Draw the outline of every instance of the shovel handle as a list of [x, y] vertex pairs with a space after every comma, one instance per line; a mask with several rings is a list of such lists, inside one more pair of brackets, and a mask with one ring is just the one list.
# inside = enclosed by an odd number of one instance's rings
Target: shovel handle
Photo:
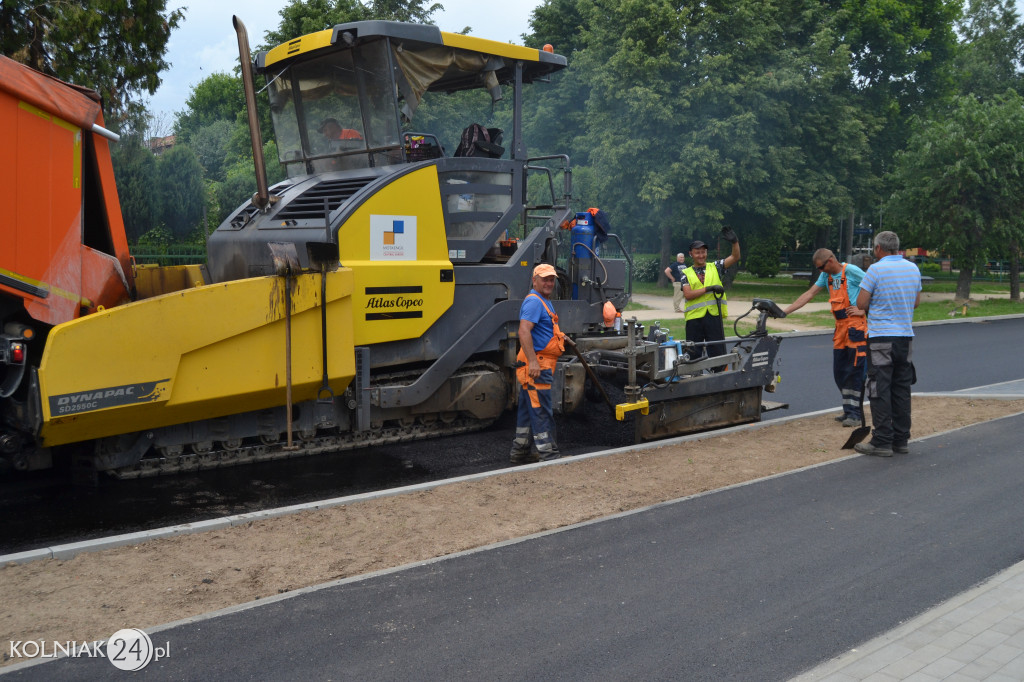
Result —
[[565, 343], [569, 345], [585, 369], [588, 375], [599, 390], [606, 403], [614, 411], [616, 406], [610, 399], [602, 385], [581, 352], [573, 341], [568, 336], [564, 337]]

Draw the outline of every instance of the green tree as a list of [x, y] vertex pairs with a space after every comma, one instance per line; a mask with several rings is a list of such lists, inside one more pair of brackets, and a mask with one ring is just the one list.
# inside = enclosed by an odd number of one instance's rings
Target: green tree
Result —
[[95, 0], [39, 2], [32, 0], [4, 0], [0, 5], [0, 52], [43, 72], [73, 83], [97, 90], [104, 98], [108, 122], [123, 129], [130, 127], [141, 130], [144, 112], [143, 97], [155, 92], [160, 83], [159, 73], [170, 66], [164, 58], [171, 31], [178, 26], [184, 15], [183, 9], [168, 10], [166, 0], [153, 0], [143, 3], [120, 0]]
[[184, 145], [177, 145], [160, 156], [157, 163], [158, 179], [157, 187], [160, 197], [160, 215], [163, 223], [178, 240], [184, 240], [201, 224], [205, 193], [202, 168], [193, 150]]
[[282, 20], [277, 28], [266, 32], [264, 47], [272, 47], [303, 35], [326, 29], [338, 24], [369, 19], [390, 20], [429, 24], [433, 23], [430, 15], [444, 7], [441, 3], [426, 4], [421, 0], [370, 0], [365, 4], [357, 0], [292, 0], [278, 12]]
[[540, 49], [546, 44], [552, 45], [556, 53], [570, 56], [573, 52], [583, 49], [586, 45], [583, 28], [584, 20], [580, 10], [578, 0], [545, 0], [532, 11], [530, 21], [531, 34], [522, 36], [525, 45]]
[[834, 0], [830, 9], [835, 10], [834, 21], [840, 41], [849, 48], [851, 75], [849, 85], [852, 102], [861, 112], [862, 118], [873, 121], [869, 130], [871, 182], [862, 186], [856, 204], [836, 217], [845, 217], [854, 212], [872, 214], [882, 202], [880, 179], [891, 165], [894, 155], [905, 147], [912, 130], [911, 121], [915, 116], [930, 117], [930, 111], [946, 105], [954, 92], [952, 60], [956, 50], [956, 37], [952, 28], [960, 13], [960, 3], [949, 0]]
[[188, 143], [197, 131], [218, 121], [225, 121], [232, 124], [239, 120], [239, 116], [245, 112], [245, 101], [241, 78], [223, 73], [214, 73], [205, 78], [193, 87], [185, 105], [185, 109], [177, 113], [174, 128], [178, 141]]
[[137, 135], [122, 137], [118, 144], [112, 146], [112, 161], [120, 204], [127, 237], [130, 242], [135, 242], [145, 233], [159, 224], [159, 201], [157, 195], [157, 161], [149, 148], [144, 145]]
[[1012, 91], [1003, 95], [983, 102], [973, 97], [958, 97], [943, 116], [922, 126], [911, 138], [907, 150], [898, 155], [890, 179], [895, 190], [887, 204], [887, 213], [907, 238], [950, 255], [960, 270], [956, 294], [957, 299], [969, 299], [973, 273], [989, 255], [1007, 256], [1013, 240], [1020, 244], [1019, 216], [1024, 213], [1024, 98]]
[[[216, 205], [217, 217], [215, 224], [219, 224], [241, 205], [248, 202], [256, 190], [252, 159], [251, 155], [238, 157], [225, 167], [225, 176], [223, 181], [211, 183]], [[273, 140], [264, 145], [263, 150], [264, 157], [267, 161], [268, 184], [272, 186], [285, 178], [283, 166], [276, 162], [278, 155], [277, 145]]]
[[524, 113], [524, 135], [531, 153], [542, 154], [570, 153], [576, 165], [588, 165], [591, 143], [583, 137], [586, 131], [586, 107], [590, 89], [576, 53], [586, 47], [586, 33], [579, 0], [544, 0], [531, 14], [530, 25], [533, 33], [522, 36], [525, 45], [539, 49], [548, 44], [552, 45], [554, 52], [568, 58], [568, 68], [553, 75], [549, 82], [537, 83], [527, 87], [526, 96], [529, 104]]
[[209, 181], [221, 181], [225, 179], [226, 163], [228, 156], [229, 145], [236, 125], [226, 120], [217, 120], [200, 128], [191, 136], [191, 141], [189, 145], [194, 151], [204, 171], [204, 177]]
[[431, 16], [436, 11], [443, 10], [443, 5], [437, 2], [427, 5], [421, 0], [369, 0], [368, 6], [370, 16], [375, 19], [400, 21], [424, 24], [433, 24]]
[[1019, 17], [1013, 4], [999, 0], [971, 0], [964, 15], [957, 23], [957, 29], [963, 40], [955, 61], [959, 92], [981, 98], [988, 98], [1004, 93], [1008, 87], [1019, 92], [1022, 82], [1021, 71], [1024, 67], [1024, 27], [1019, 22]]
[[281, 21], [277, 29], [266, 31], [264, 47], [273, 47], [303, 35], [326, 29], [337, 24], [363, 20], [371, 18], [368, 9], [357, 0], [293, 0], [279, 11]]
[[668, 255], [670, 241], [715, 235], [723, 224], [732, 224], [744, 238], [776, 232], [781, 236], [812, 228], [849, 206], [869, 170], [868, 132], [871, 128], [847, 93], [851, 75], [848, 56], [825, 6], [805, 0], [722, 0], [682, 8], [663, 0], [635, 0], [619, 3], [608, 0], [581, 0], [587, 28], [587, 47], [577, 54], [592, 90], [585, 109], [592, 164], [605, 170], [603, 194], [627, 197], [634, 206], [645, 204], [654, 210], [622, 210], [660, 228], [662, 249]]
[[774, 234], [758, 237], [750, 241], [744, 250], [744, 260], [747, 271], [758, 277], [774, 277], [780, 271], [780, 256], [781, 246], [780, 241]]
[[[1024, 67], [1024, 30], [1014, 4], [997, 0], [971, 0], [962, 19], [958, 22], [957, 29], [963, 40], [955, 62], [960, 93], [987, 100], [1012, 88], [1020, 94], [1024, 81], [1021, 74]], [[1024, 215], [1010, 222], [1011, 241], [1009, 250], [1011, 299], [1020, 301], [1020, 275], [1021, 247], [1024, 243]]]

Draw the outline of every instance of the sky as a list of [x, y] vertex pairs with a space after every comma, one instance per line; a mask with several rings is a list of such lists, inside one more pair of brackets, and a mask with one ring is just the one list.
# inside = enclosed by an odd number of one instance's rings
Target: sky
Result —
[[[154, 132], [169, 135], [175, 112], [183, 110], [193, 87], [213, 72], [231, 73], [238, 58], [237, 38], [232, 23], [232, 15], [237, 14], [246, 27], [251, 49], [262, 43], [265, 31], [278, 27], [280, 10], [289, 0], [249, 0], [243, 3], [201, 2], [183, 3], [187, 9], [184, 19], [171, 34], [166, 59], [173, 66], [161, 74], [162, 84], [149, 100], [148, 108], [157, 118]], [[478, 37], [521, 44], [521, 35], [529, 32], [529, 20], [532, 11], [541, 0], [501, 0], [500, 4], [478, 0], [440, 0], [446, 9], [433, 15], [435, 23], [444, 31], [459, 32], [468, 25], [472, 28], [470, 34]], [[168, 2], [169, 7], [184, 6], [179, 2]], [[501, 7], [501, 16], [494, 10]]]

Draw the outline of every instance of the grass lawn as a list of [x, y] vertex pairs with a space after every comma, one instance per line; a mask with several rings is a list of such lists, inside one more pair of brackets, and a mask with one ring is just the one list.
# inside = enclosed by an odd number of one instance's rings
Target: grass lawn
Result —
[[[981, 317], [1020, 314], [1024, 314], [1024, 303], [1011, 301], [1007, 299], [989, 299], [974, 302], [968, 307], [966, 317]], [[914, 321], [917, 322], [948, 319], [962, 316], [962, 307], [953, 305], [952, 301], [922, 303], [915, 311]], [[956, 315], [949, 315], [955, 311]]]
[[[757, 280], [750, 278], [742, 279], [738, 277], [729, 290], [729, 294], [734, 297], [747, 299], [758, 298], [767, 298], [778, 301], [790, 302], [796, 298], [808, 288], [809, 284], [806, 280], [766, 279]], [[634, 283], [633, 289], [634, 293], [670, 297], [673, 293], [671, 288], [667, 287], [660, 288], [654, 283]]]
[[[1002, 283], [989, 281], [977, 281], [972, 283], [970, 291], [972, 296], [980, 294], [984, 294], [1009, 293], [1009, 282]], [[956, 292], [956, 281], [952, 280], [936, 280], [931, 282], [923, 284], [923, 291], [934, 293], [946, 293], [951, 294]]]
[[[809, 280], [780, 277], [776, 278], [756, 278], [741, 272], [736, 278], [730, 292], [742, 298], [758, 297], [763, 298], [775, 298], [782, 300], [794, 298], [811, 286]], [[978, 281], [971, 284], [971, 295], [1009, 293], [1009, 282]], [[635, 293], [663, 296], [667, 297], [672, 295], [672, 289], [668, 287], [658, 287], [656, 283], [634, 282], [633, 289]], [[923, 285], [923, 292], [954, 294], [957, 282], [936, 280]]]
[[[755, 278], [745, 273], [739, 273], [728, 294], [739, 299], [768, 298], [782, 305], [792, 302], [810, 286], [808, 281], [783, 277], [775, 278]], [[1019, 314], [1024, 314], [1024, 304], [1003, 299], [977, 301], [969, 306], [966, 313], [967, 318]], [[914, 321], [919, 322], [949, 319], [962, 316], [962, 308], [954, 307], [952, 301], [921, 303], [915, 312]], [[800, 324], [829, 328], [835, 325], [830, 311], [808, 313], [797, 313], [791, 316], [792, 320]], [[972, 283], [971, 295], [1006, 293], [1009, 291], [1009, 283], [980, 281]], [[672, 295], [672, 288], [660, 287], [653, 283], [634, 283], [634, 293], [668, 297]], [[934, 281], [923, 285], [923, 292], [949, 294], [955, 292], [956, 281]], [[675, 339], [685, 339], [684, 322], [681, 320], [661, 323]], [[631, 302], [625, 310], [645, 310], [650, 308]], [[740, 333], [745, 334], [754, 329], [753, 325], [741, 325]], [[819, 293], [815, 300], [825, 300], [825, 293]], [[732, 334], [732, 330], [727, 328], [727, 334]]]
[[[968, 307], [966, 317], [973, 318], [1019, 314], [1024, 314], [1024, 303], [1015, 302], [1005, 299], [990, 299], [974, 302]], [[961, 307], [953, 305], [952, 301], [922, 302], [915, 311], [914, 322], [920, 322], [942, 320], [963, 316]], [[827, 311], [806, 313], [795, 313], [787, 318], [799, 324], [828, 328], [834, 326], [832, 314]]]

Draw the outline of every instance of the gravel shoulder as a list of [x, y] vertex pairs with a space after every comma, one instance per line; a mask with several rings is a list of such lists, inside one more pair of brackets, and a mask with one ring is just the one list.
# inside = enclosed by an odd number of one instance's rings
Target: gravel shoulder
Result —
[[[0, 640], [85, 641], [105, 639], [121, 627], [147, 628], [317, 584], [428, 559], [642, 507], [849, 456], [853, 451], [840, 449], [850, 431], [837, 424], [830, 413], [771, 425], [594, 458], [567, 458], [539, 468], [512, 469], [486, 479], [454, 483], [427, 490], [255, 522], [242, 526], [159, 540], [77, 556], [65, 561], [53, 559], [0, 567], [0, 585], [6, 604], [0, 619]], [[1024, 411], [1024, 400], [989, 400], [915, 397], [913, 405], [915, 438]], [[927, 457], [928, 441], [911, 444], [911, 457]], [[4, 664], [15, 663], [4, 651]]]

